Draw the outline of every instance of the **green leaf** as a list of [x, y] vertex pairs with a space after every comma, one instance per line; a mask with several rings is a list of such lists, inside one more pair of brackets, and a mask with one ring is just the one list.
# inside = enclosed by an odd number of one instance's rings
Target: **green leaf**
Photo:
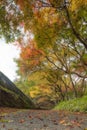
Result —
[[84, 54], [82, 58], [86, 63], [87, 61], [87, 54]]

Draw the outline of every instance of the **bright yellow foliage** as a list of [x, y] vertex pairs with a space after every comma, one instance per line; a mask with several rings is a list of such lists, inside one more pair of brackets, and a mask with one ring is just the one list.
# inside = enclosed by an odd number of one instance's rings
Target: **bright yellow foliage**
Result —
[[42, 86], [35, 86], [34, 85], [33, 90], [30, 91], [30, 96], [33, 98], [39, 95], [48, 95], [52, 93], [51, 89], [49, 87], [45, 86], [46, 87]]
[[36, 20], [37, 20], [39, 25], [42, 26], [44, 25], [42, 24], [47, 24], [51, 25], [55, 23], [56, 23], [60, 24], [61, 22], [60, 21], [59, 14], [55, 12], [55, 9], [53, 8], [48, 7], [50, 8], [44, 8], [39, 11], [35, 12], [34, 13], [35, 16], [34, 16]]
[[80, 7], [84, 5], [85, 7], [87, 4], [87, 0], [69, 0], [71, 1], [70, 8], [73, 12], [74, 11]]

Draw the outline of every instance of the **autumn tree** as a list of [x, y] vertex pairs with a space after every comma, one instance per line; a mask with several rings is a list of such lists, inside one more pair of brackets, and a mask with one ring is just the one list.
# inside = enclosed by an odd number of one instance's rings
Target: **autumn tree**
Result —
[[44, 57], [43, 51], [39, 49], [37, 49], [35, 41], [33, 39], [29, 40], [27, 44], [24, 44], [20, 46], [19, 44], [21, 50], [20, 57], [18, 60], [15, 61], [17, 62], [19, 69], [20, 67], [19, 71], [19, 75], [25, 75], [23, 74], [28, 75], [29, 75], [34, 72], [37, 71], [39, 71], [41, 69], [40, 66], [41, 63]]
[[[43, 51], [35, 49], [34, 46], [33, 42], [29, 42], [31, 43], [23, 47], [21, 52], [19, 62], [18, 60], [19, 65], [19, 69], [22, 76], [23, 77], [22, 73], [28, 75], [28, 77], [37, 71], [40, 71], [42, 74], [44, 71], [43, 77], [47, 79], [48, 83], [47, 83], [51, 88], [54, 93], [61, 99], [63, 100], [68, 99], [72, 97], [77, 97], [83, 95], [85, 91], [85, 87], [84, 84], [87, 78], [86, 73], [87, 69], [86, 68], [85, 58], [86, 56], [84, 46], [83, 46], [80, 44], [75, 46], [75, 44], [71, 43], [69, 44], [64, 41], [61, 43], [57, 41], [56, 44], [53, 45], [49, 47], [44, 51], [47, 53], [43, 53]], [[80, 48], [83, 48], [81, 51]], [[33, 47], [32, 45], [33, 43]], [[71, 92], [71, 96], [70, 94]]]
[[[26, 21], [25, 19], [24, 26], [25, 30], [29, 29], [34, 35], [34, 40], [35, 40], [38, 47], [44, 51], [45, 55], [44, 54], [44, 59], [40, 65], [40, 67], [44, 68], [45, 66], [46, 75], [47, 73], [47, 78], [52, 84], [49, 84], [54, 87], [52, 88], [56, 89], [56, 85], [58, 90], [54, 90], [60, 92], [60, 95], [62, 95], [62, 98], [65, 98], [64, 91], [65, 90], [67, 94], [68, 92], [71, 88], [73, 92], [74, 90], [74, 94], [77, 98], [78, 92], [78, 91], [75, 78], [79, 80], [81, 80], [85, 81], [86, 77], [86, 48], [87, 50], [86, 41], [86, 11], [85, 4], [86, 6], [86, 1], [82, 2], [76, 2], [76, 4], [74, 0], [72, 2], [68, 1], [69, 2], [63, 1], [58, 1], [58, 3], [54, 1], [41, 1], [37, 0], [39, 1], [33, 1], [31, 2], [32, 8], [28, 8], [31, 10], [30, 15], [27, 20], [26, 18], [27, 10], [26, 6], [21, 5], [19, 1], [20, 8], [22, 8]], [[67, 85], [67, 80], [71, 81]], [[26, 66], [23, 68], [27, 68], [27, 70], [30, 70]], [[32, 66], [32, 63], [31, 64], [30, 62], [30, 66]], [[28, 57], [31, 61], [31, 62], [33, 61]], [[66, 83], [65, 81], [64, 83], [65, 79], [66, 77]], [[27, 23], [29, 24], [27, 26], [26, 22]], [[29, 7], [28, 3], [27, 6]], [[29, 64], [28, 63], [28, 67], [29, 67]], [[57, 74], [55, 72], [56, 70]], [[82, 52], [81, 50], [82, 47]], [[37, 66], [40, 64], [36, 65]]]
[[[67, 0], [24, 0], [26, 1], [20, 0], [15, 0], [11, 1], [7, 0], [6, 2], [0, 1], [1, 3], [1, 9], [3, 10], [4, 9], [4, 16], [2, 12], [1, 17], [3, 21], [2, 23], [2, 20], [0, 24], [1, 26], [1, 31], [5, 37], [7, 41], [8, 41], [15, 38], [17, 41], [17, 45], [21, 46], [21, 51], [20, 58], [18, 61], [18, 65], [22, 76], [27, 73], [29, 74], [33, 72], [41, 70], [42, 71], [46, 72], [47, 76], [46, 77], [52, 85], [53, 83], [53, 89], [57, 90], [62, 98], [62, 99], [66, 98], [66, 96], [64, 92], [65, 90], [68, 95], [70, 88], [73, 92], [75, 97], [79, 96], [78, 95], [78, 90], [79, 82], [80, 80], [82, 84], [81, 88], [83, 91], [83, 83], [85, 83], [87, 76], [87, 68], [86, 70], [87, 64], [87, 41], [86, 37], [87, 31], [87, 10], [86, 8], [87, 4], [87, 0], [80, 0], [78, 1], [72, 0], [65, 1]], [[6, 38], [7, 34], [8, 33], [10, 38]], [[21, 36], [17, 33], [15, 32], [20, 32]], [[32, 40], [30, 42], [29, 38], [31, 39], [32, 36]], [[8, 24], [7, 26], [6, 21], [6, 19]], [[3, 4], [4, 8], [2, 8]], [[3, 22], [5, 23], [3, 26]], [[7, 27], [9, 27], [8, 29], [7, 31]], [[68, 100], [69, 96], [67, 96]], [[10, 22], [7, 21], [9, 20]], [[68, 80], [69, 82], [66, 81]]]
[[13, 0], [0, 0], [0, 37], [3, 37], [3, 35], [6, 41], [7, 42], [12, 42], [17, 39], [17, 38], [20, 34], [20, 27], [18, 27], [21, 19], [21, 15], [22, 16], [20, 11], [19, 10], [18, 6], [16, 6]]
[[[10, 35], [14, 36], [12, 32], [15, 32], [15, 35], [18, 29], [18, 25], [19, 27], [21, 23], [23, 23], [25, 30], [32, 30], [33, 33], [37, 35], [37, 29], [42, 27], [42, 31], [45, 27], [47, 28], [51, 28], [53, 25], [54, 27], [54, 34], [57, 28], [59, 31], [59, 28], [60, 24], [64, 23], [65, 28], [66, 26], [67, 31], [70, 29], [72, 33], [78, 41], [82, 43], [85, 47], [87, 50], [86, 35], [86, 26], [87, 22], [86, 18], [87, 14], [86, 8], [87, 2], [86, 0], [82, 1], [82, 0], [76, 2], [75, 0], [70, 1], [62, 0], [55, 1], [53, 0], [42, 1], [44, 0], [34, 0], [32, 1], [28, 0], [22, 1], [24, 0], [13, 0], [11, 1], [7, 0], [5, 1], [1, 1], [0, 3], [1, 7], [1, 11], [0, 12], [2, 12], [1, 15], [2, 20], [1, 21], [1, 29], [3, 33], [4, 36], [8, 36], [4, 34], [6, 34], [6, 29], [8, 26], [9, 30], [9, 37], [11, 37]], [[48, 31], [52, 31], [53, 33], [53, 29]], [[51, 37], [49, 37], [45, 39], [49, 39]], [[7, 22], [9, 24], [7, 25], [6, 25]], [[5, 24], [4, 26], [3, 23], [5, 23]], [[52, 15], [53, 17], [51, 17]], [[54, 21], [53, 19], [54, 18]], [[40, 27], [39, 26], [40, 24]], [[58, 33], [57, 34], [58, 36]]]
[[[45, 68], [46, 66], [45, 70], [47, 74], [46, 76], [49, 83], [55, 91], [57, 94], [57, 91], [60, 91], [60, 95], [61, 95], [63, 99], [66, 98], [68, 99], [70, 95], [69, 94], [71, 91], [72, 93], [71, 95], [74, 95], [71, 97], [77, 97], [81, 94], [84, 94], [85, 90], [84, 82], [85, 84], [87, 77], [86, 70], [87, 72], [86, 66], [81, 58], [84, 57], [85, 52], [84, 50], [80, 51], [78, 47], [79, 46], [75, 46], [74, 48], [73, 44], [69, 45], [67, 44], [69, 43], [58, 43], [53, 47], [55, 48], [51, 47], [53, 48], [49, 50], [49, 54], [46, 56], [47, 62], [49, 64], [44, 63]], [[82, 45], [78, 44], [80, 45], [79, 47], [82, 47]], [[82, 85], [81, 83], [82, 81]], [[80, 82], [80, 86], [79, 84]]]

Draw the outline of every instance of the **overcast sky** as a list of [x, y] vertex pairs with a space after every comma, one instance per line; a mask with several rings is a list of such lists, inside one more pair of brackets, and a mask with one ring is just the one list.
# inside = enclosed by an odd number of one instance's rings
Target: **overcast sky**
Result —
[[0, 71], [2, 72], [7, 76], [8, 76], [9, 79], [13, 81], [17, 76], [16, 73], [17, 67], [15, 61], [14, 63], [14, 58], [17, 58], [19, 56], [19, 52], [20, 52], [18, 49], [18, 48], [11, 44], [6, 44], [4, 40], [0, 40]]

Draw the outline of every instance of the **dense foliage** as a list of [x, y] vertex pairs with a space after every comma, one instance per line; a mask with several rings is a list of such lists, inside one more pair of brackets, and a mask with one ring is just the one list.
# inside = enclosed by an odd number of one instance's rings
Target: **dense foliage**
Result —
[[[86, 9], [87, 4], [87, 0], [78, 0], [80, 1], [72, 0], [24, 0], [15, 0], [9, 1], [11, 0], [6, 0], [6, 2], [1, 0], [0, 3], [0, 16], [2, 19], [0, 22], [1, 33], [0, 34], [5, 36], [3, 37], [5, 37], [7, 41], [14, 40], [12, 39], [16, 40], [16, 45], [17, 45], [21, 48], [20, 58], [15, 61], [18, 65], [18, 74], [21, 76], [20, 81], [22, 81], [24, 85], [23, 86], [32, 86], [28, 84], [30, 83], [29, 77], [32, 77], [33, 73], [38, 77], [37, 75], [41, 74], [40, 78], [42, 81], [42, 84], [39, 80], [39, 78], [37, 78], [38, 82], [38, 84], [36, 83], [35, 78], [32, 78], [34, 83], [32, 87], [39, 86], [49, 86], [52, 91], [52, 95], [56, 95], [54, 96], [57, 97], [58, 101], [63, 100], [68, 100], [75, 97], [79, 97], [85, 94], [85, 93], [87, 85], [87, 7]], [[1, 13], [2, 10], [5, 13]], [[45, 82], [43, 82], [44, 78]]]

